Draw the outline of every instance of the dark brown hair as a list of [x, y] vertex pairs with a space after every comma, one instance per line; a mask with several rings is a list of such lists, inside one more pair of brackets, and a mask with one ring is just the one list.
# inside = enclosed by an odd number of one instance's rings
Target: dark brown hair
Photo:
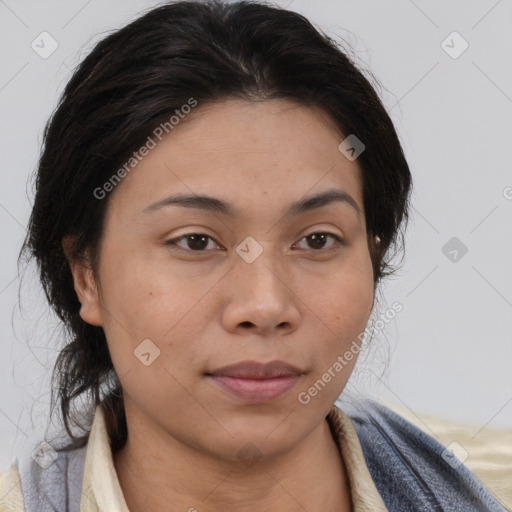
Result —
[[[101, 403], [105, 406], [109, 435], [114, 453], [125, 444], [127, 433], [121, 387], [113, 367], [103, 328], [84, 323], [79, 314], [80, 304], [75, 291], [70, 267], [62, 246], [64, 237], [74, 237], [72, 258], [90, 257], [95, 268], [108, 199], [100, 200], [94, 194], [147, 138], [150, 133], [192, 97], [200, 104], [232, 98], [254, 101], [279, 98], [319, 107], [328, 114], [343, 135], [355, 134], [366, 146], [357, 161], [362, 171], [364, 205], [369, 249], [373, 265], [375, 286], [385, 276], [397, 270], [391, 263], [395, 255], [403, 251], [403, 225], [407, 223], [411, 175], [393, 124], [371, 83], [336, 42], [318, 30], [303, 16], [279, 7], [255, 2], [179, 1], [159, 6], [101, 40], [75, 70], [45, 128], [43, 146], [37, 169], [35, 199], [26, 239], [20, 256], [27, 252], [36, 259], [42, 284], [48, 301], [64, 324], [70, 338], [58, 356], [53, 373], [51, 410], [59, 402], [65, 427], [72, 440], [65, 449], [84, 446], [89, 435], [75, 436], [70, 429], [70, 425], [79, 425], [72, 408], [76, 400], [86, 397], [91, 408]], [[381, 237], [380, 245], [375, 244], [374, 235]]]

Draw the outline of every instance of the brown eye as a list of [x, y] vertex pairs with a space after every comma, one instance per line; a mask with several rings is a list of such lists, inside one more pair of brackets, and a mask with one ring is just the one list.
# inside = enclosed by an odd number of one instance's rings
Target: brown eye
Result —
[[316, 232], [306, 236], [300, 240], [307, 240], [309, 247], [315, 251], [326, 250], [325, 246], [329, 237], [335, 239], [336, 243], [328, 247], [329, 248], [343, 243], [340, 237], [332, 233], [324, 232]]
[[[170, 245], [179, 247], [185, 250], [192, 252], [209, 252], [205, 250], [208, 246], [209, 241], [214, 241], [214, 239], [206, 234], [196, 233], [189, 233], [191, 234], [186, 234], [172, 240], [166, 242], [166, 245]], [[179, 245], [182, 240], [185, 240], [186, 247]]]

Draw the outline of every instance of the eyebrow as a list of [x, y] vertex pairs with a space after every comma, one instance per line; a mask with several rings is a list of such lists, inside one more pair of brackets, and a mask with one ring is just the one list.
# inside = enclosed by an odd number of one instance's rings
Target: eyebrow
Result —
[[[207, 195], [193, 195], [175, 194], [151, 204], [143, 210], [144, 214], [156, 211], [164, 207], [171, 206], [178, 206], [204, 210], [221, 214], [233, 218], [240, 216], [240, 211], [232, 204], [220, 199]], [[356, 201], [347, 193], [341, 190], [335, 189], [330, 189], [314, 195], [307, 196], [293, 203], [285, 213], [283, 217], [296, 216], [305, 212], [324, 207], [331, 203], [338, 202], [344, 203], [350, 205], [355, 211], [360, 218], [361, 216], [361, 211]]]

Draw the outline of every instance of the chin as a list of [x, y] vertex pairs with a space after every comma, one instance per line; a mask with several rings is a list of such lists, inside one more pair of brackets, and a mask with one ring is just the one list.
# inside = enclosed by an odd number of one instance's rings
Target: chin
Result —
[[223, 458], [234, 460], [247, 456], [262, 457], [269, 457], [276, 456], [290, 450], [309, 433], [307, 426], [298, 424], [297, 419], [293, 413], [281, 411], [277, 413], [264, 415], [258, 413], [243, 417], [243, 415], [232, 421], [219, 421], [227, 433], [218, 443], [214, 443], [213, 449], [223, 453]]

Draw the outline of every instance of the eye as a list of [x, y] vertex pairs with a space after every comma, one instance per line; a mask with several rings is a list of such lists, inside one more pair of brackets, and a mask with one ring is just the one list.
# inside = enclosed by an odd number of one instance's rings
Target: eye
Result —
[[[166, 242], [166, 245], [176, 246], [181, 248], [190, 252], [210, 252], [206, 250], [209, 244], [209, 241], [216, 242], [213, 238], [203, 233], [189, 233]], [[319, 252], [322, 250], [327, 250], [323, 247], [325, 244], [327, 239], [330, 237], [334, 239], [336, 243], [330, 246], [331, 248], [337, 244], [342, 245], [343, 243], [342, 239], [338, 236], [332, 233], [326, 232], [314, 232], [302, 238], [299, 243], [306, 239], [311, 242], [314, 252]], [[182, 241], [185, 241], [186, 247], [179, 245]], [[218, 243], [216, 247], [220, 247]]]
[[[300, 240], [309, 240], [314, 248], [314, 251], [318, 252], [323, 249], [325, 250], [323, 246], [324, 246], [328, 237], [335, 239], [336, 243], [340, 245], [344, 245], [342, 239], [338, 236], [332, 233], [326, 232], [317, 232], [307, 235]], [[333, 248], [333, 245], [329, 246]]]
[[[180, 247], [191, 252], [210, 252], [205, 250], [209, 243], [208, 240], [215, 241], [212, 237], [202, 233], [189, 233], [191, 234], [186, 234], [174, 239], [167, 241], [165, 245], [170, 245]], [[180, 241], [185, 240], [185, 242], [188, 247], [184, 247], [180, 246], [178, 242], [182, 242]]]

